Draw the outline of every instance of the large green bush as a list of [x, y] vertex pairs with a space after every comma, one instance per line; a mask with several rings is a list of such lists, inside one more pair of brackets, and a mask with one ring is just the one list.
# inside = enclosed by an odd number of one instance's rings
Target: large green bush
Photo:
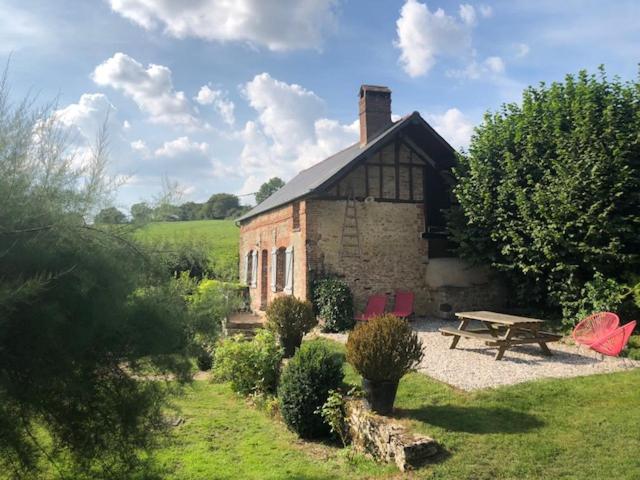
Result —
[[450, 214], [450, 227], [462, 255], [479, 263], [489, 264], [506, 274], [520, 304], [562, 311], [565, 319], [571, 324], [584, 311], [596, 311], [601, 295], [595, 294], [591, 306], [580, 302], [586, 284], [603, 287], [602, 294], [608, 297], [613, 285], [609, 279], [617, 284], [626, 282], [628, 274], [640, 268], [640, 116], [640, 85], [639, 81], [622, 82], [616, 78], [608, 80], [602, 68], [599, 75], [590, 75], [583, 71], [576, 76], [568, 75], [564, 81], [525, 89], [521, 104], [506, 104], [497, 113], [485, 115], [483, 123], [476, 129], [468, 153], [460, 155], [455, 192], [460, 207]]
[[347, 360], [365, 379], [375, 382], [382, 382], [397, 381], [419, 363], [423, 356], [422, 349], [422, 344], [417, 335], [406, 320], [388, 314], [373, 318], [360, 324], [350, 333], [347, 343]]
[[327, 400], [330, 391], [335, 390], [341, 385], [343, 378], [342, 362], [341, 358], [330, 351], [326, 346], [319, 342], [306, 342], [296, 353], [284, 369], [278, 391], [280, 410], [284, 420], [289, 428], [303, 438], [318, 438], [329, 434], [329, 427], [323, 420], [320, 410]]
[[300, 346], [303, 336], [314, 327], [317, 323], [311, 302], [299, 300], [293, 296], [288, 295], [275, 298], [266, 309], [267, 327], [277, 334], [285, 351], [285, 356], [289, 357], [293, 355], [296, 348]]
[[332, 277], [319, 279], [315, 282], [313, 290], [314, 306], [318, 314], [324, 321], [323, 329], [327, 332], [339, 332], [352, 328], [355, 323], [353, 301], [353, 295], [348, 285], [342, 280]]
[[248, 341], [241, 334], [221, 341], [215, 350], [213, 372], [214, 378], [219, 381], [229, 381], [233, 390], [239, 393], [246, 395], [253, 393], [272, 393], [276, 390], [279, 368], [283, 353], [276, 341], [274, 334], [267, 330], [261, 329], [252, 340]]

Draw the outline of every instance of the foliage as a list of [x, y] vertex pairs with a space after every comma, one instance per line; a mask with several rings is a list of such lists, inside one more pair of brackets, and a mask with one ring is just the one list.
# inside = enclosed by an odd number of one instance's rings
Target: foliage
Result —
[[347, 361], [365, 378], [373, 382], [397, 381], [419, 363], [423, 356], [422, 343], [407, 321], [389, 314], [378, 316], [360, 324], [350, 333], [347, 343]]
[[336, 390], [341, 384], [343, 379], [342, 360], [321, 343], [313, 342], [303, 344], [286, 366], [283, 372], [278, 392], [280, 403], [280, 411], [287, 426], [303, 438], [317, 438], [328, 435], [329, 430], [318, 410], [326, 403], [330, 390]]
[[354, 316], [353, 295], [348, 285], [342, 280], [332, 277], [319, 279], [315, 282], [313, 290], [314, 306], [315, 310], [324, 321], [323, 329], [327, 332], [338, 332], [350, 329], [354, 326], [355, 321]]
[[202, 204], [194, 202], [187, 202], [178, 206], [178, 214], [181, 221], [188, 221], [197, 220], [201, 219], [202, 208]]
[[149, 206], [146, 202], [141, 202], [132, 205], [130, 209], [131, 217], [133, 222], [139, 224], [148, 222], [153, 219], [154, 212], [153, 208]]
[[278, 177], [273, 177], [261, 185], [258, 191], [255, 195], [255, 199], [257, 204], [261, 203], [278, 190], [283, 187], [285, 183]]
[[158, 255], [167, 272], [174, 276], [178, 276], [183, 272], [187, 272], [189, 276], [197, 279], [201, 279], [214, 275], [212, 268], [210, 257], [203, 245], [193, 242], [190, 243], [168, 244], [158, 242], [154, 247], [155, 251]]
[[30, 100], [15, 105], [10, 102], [5, 81], [0, 86], [0, 229], [0, 433], [0, 470], [17, 477], [31, 473], [36, 477], [43, 458], [56, 463], [63, 457], [74, 469], [71, 479], [91, 470], [93, 477], [125, 478], [138, 464], [140, 450], [154, 445], [154, 434], [162, 430], [161, 414], [168, 389], [157, 382], [139, 381], [141, 359], [182, 379], [188, 362], [188, 314], [183, 296], [178, 294], [176, 287], [132, 241], [119, 230], [123, 227], [91, 225], [84, 222], [107, 203], [114, 183], [106, 177], [108, 144], [105, 130], [100, 131], [91, 157], [79, 168], [65, 142], [65, 131], [50, 111], [33, 111]]
[[266, 308], [267, 327], [278, 335], [281, 343], [285, 349], [285, 354], [289, 356], [293, 355], [295, 348], [300, 346], [303, 336], [315, 326], [317, 321], [313, 312], [313, 308], [310, 302], [299, 300], [291, 295], [277, 297]]
[[122, 224], [126, 222], [126, 217], [120, 210], [115, 207], [109, 207], [103, 209], [96, 215], [94, 220], [96, 224]]
[[207, 351], [202, 351], [196, 358], [197, 367], [201, 371], [208, 371], [212, 369], [213, 363], [213, 358], [211, 353]]
[[331, 433], [337, 436], [343, 446], [346, 447], [349, 442], [349, 427], [346, 420], [346, 403], [345, 398], [352, 396], [358, 393], [357, 387], [353, 387], [346, 396], [339, 390], [330, 390], [327, 400], [317, 412], [321, 415], [325, 423], [329, 426]]
[[592, 280], [586, 282], [583, 287], [576, 301], [571, 302], [567, 301], [564, 306], [564, 314], [565, 318], [570, 320], [569, 324], [571, 325], [595, 312], [604, 311], [618, 312], [629, 291], [628, 287], [611, 278], [606, 278], [597, 271]]
[[225, 193], [217, 193], [212, 195], [204, 205], [203, 205], [201, 213], [202, 218], [209, 219], [224, 219], [230, 217], [240, 209], [239, 199], [236, 195]]
[[640, 263], [640, 151], [640, 83], [606, 79], [603, 67], [598, 76], [581, 71], [577, 76], [568, 75], [563, 82], [525, 89], [521, 104], [505, 104], [498, 113], [485, 115], [483, 123], [477, 128], [468, 153], [460, 156], [455, 193], [460, 207], [450, 213], [450, 227], [462, 255], [479, 263], [486, 263], [505, 273], [515, 288], [517, 300], [522, 304], [531, 304], [563, 311], [567, 322], [577, 318], [577, 310], [583, 307], [579, 301], [587, 282], [598, 283], [597, 274], [618, 284], [630, 272], [638, 271]]
[[215, 351], [213, 373], [216, 380], [230, 382], [232, 389], [238, 393], [246, 395], [257, 392], [264, 393], [274, 392], [276, 388], [280, 362], [282, 358], [282, 349], [278, 346], [274, 334], [264, 329], [259, 331], [253, 339], [248, 341], [241, 334], [221, 341]]
[[[239, 231], [235, 224], [228, 220], [201, 220], [203, 221], [179, 222], [158, 222], [148, 224], [134, 232], [135, 238], [145, 244], [148, 248], [171, 257], [172, 253], [183, 249], [182, 244], [207, 254], [206, 268], [206, 276], [226, 281], [238, 281], [238, 245]], [[172, 271], [177, 271], [175, 267]]]

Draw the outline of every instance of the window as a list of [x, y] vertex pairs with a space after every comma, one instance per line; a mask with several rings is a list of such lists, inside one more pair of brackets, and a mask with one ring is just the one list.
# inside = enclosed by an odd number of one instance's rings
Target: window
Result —
[[252, 262], [253, 258], [252, 251], [249, 251], [246, 255], [244, 261], [244, 271], [243, 280], [246, 285], [251, 285], [252, 281]]
[[293, 247], [282, 247], [277, 249], [272, 249], [271, 282], [271, 288], [273, 292], [281, 292], [283, 291], [288, 294], [293, 294]]
[[277, 250], [276, 255], [276, 291], [279, 292], [284, 290], [285, 284], [286, 254], [286, 248], [282, 247]]
[[292, 228], [295, 229], [299, 229], [300, 227], [300, 202], [296, 201], [294, 201], [292, 207]]

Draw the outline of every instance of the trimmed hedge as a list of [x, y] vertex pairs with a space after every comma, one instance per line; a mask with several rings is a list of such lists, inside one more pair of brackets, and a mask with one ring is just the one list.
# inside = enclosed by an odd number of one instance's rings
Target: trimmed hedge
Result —
[[284, 420], [289, 428], [303, 438], [316, 438], [328, 436], [330, 432], [329, 427], [324, 421], [320, 413], [321, 408], [327, 400], [330, 391], [338, 389], [343, 381], [342, 359], [333, 353], [324, 345], [318, 342], [306, 342], [297, 352], [294, 357], [290, 360], [283, 373], [278, 391], [280, 410]]
[[299, 300], [293, 296], [289, 295], [275, 298], [266, 309], [267, 327], [278, 335], [281, 343], [285, 351], [285, 356], [290, 357], [295, 353], [295, 349], [301, 345], [304, 334], [311, 330], [317, 323], [311, 303], [307, 301], [303, 301]]
[[328, 277], [317, 280], [314, 285], [314, 306], [318, 315], [324, 320], [323, 330], [326, 332], [339, 332], [353, 328], [355, 322], [354, 315], [353, 296], [349, 287], [343, 280], [333, 277]]

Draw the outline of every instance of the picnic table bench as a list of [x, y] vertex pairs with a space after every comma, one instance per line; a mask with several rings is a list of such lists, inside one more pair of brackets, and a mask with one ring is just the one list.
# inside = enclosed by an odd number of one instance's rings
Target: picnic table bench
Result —
[[[498, 350], [495, 359], [501, 361], [506, 350], [515, 345], [538, 343], [544, 355], [552, 355], [546, 343], [560, 340], [562, 336], [539, 330], [545, 324], [544, 320], [486, 311], [472, 311], [470, 312], [460, 312], [455, 314], [461, 321], [458, 328], [446, 327], [438, 329], [442, 334], [448, 336], [453, 336], [449, 349], [455, 349], [461, 337], [482, 340], [489, 346], [497, 346]], [[481, 322], [483, 328], [468, 328], [472, 319]]]

